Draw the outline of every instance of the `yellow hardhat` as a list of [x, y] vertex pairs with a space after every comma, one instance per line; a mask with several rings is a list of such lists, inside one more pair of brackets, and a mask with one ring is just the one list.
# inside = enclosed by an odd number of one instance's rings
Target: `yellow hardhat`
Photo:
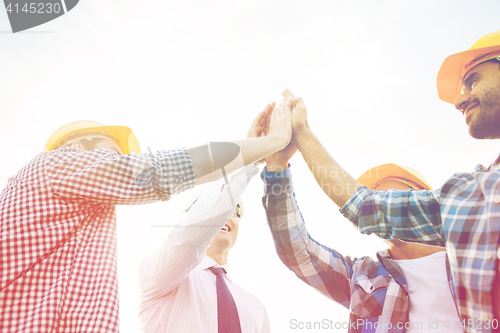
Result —
[[57, 129], [49, 138], [45, 146], [44, 151], [49, 151], [54, 149], [64, 140], [70, 136], [79, 133], [102, 133], [112, 137], [118, 144], [125, 155], [132, 152], [140, 153], [140, 145], [135, 135], [129, 127], [123, 126], [106, 126], [99, 122], [91, 120], [81, 120], [79, 121], [75, 121], [64, 125]]
[[454, 54], [447, 57], [444, 61], [438, 73], [437, 80], [437, 87], [439, 98], [445, 101], [453, 104], [459, 98], [461, 90], [463, 78], [468, 71], [475, 66], [483, 62], [500, 56], [500, 30], [486, 35], [482, 37], [472, 45], [469, 50]]
[[432, 190], [432, 187], [421, 173], [410, 167], [397, 165], [392, 163], [388, 163], [370, 169], [361, 175], [357, 180], [357, 181], [363, 185], [373, 189], [379, 184], [384, 181], [391, 180], [399, 181], [419, 190]]

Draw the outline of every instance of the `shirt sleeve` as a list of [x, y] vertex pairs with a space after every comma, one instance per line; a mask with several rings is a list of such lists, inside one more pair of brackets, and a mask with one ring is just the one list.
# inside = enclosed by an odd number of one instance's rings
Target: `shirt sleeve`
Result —
[[123, 204], [141, 204], [169, 200], [171, 195], [180, 193], [193, 187], [195, 183], [192, 159], [186, 149], [179, 149], [146, 154], [135, 154], [119, 155], [111, 150], [97, 149], [90, 151], [79, 151], [72, 147], [66, 147], [46, 153], [44, 167], [46, 186], [52, 194], [66, 204], [74, 203], [79, 204], [106, 204], [110, 205]]
[[363, 186], [358, 188], [354, 194], [339, 211], [355, 225], [356, 225], [360, 232], [366, 234], [374, 233], [381, 238], [388, 239], [396, 238], [409, 241], [423, 242], [432, 245], [444, 246], [442, 235], [442, 227], [439, 198], [439, 190], [429, 191], [423, 190], [419, 191], [403, 190], [375, 191]]
[[308, 233], [303, 218], [296, 201], [291, 178], [290, 168], [282, 171], [274, 172], [264, 170], [261, 175], [265, 185], [265, 190], [263, 198], [263, 203], [267, 216], [268, 222], [275, 244], [278, 255], [282, 262], [302, 280], [329, 298], [348, 308], [349, 308], [352, 288], [358, 274], [362, 274], [370, 277], [377, 274], [379, 264], [368, 258], [352, 259], [348, 256], [344, 256], [312, 239]]
[[213, 239], [233, 214], [235, 207], [248, 184], [258, 171], [257, 167], [253, 164], [235, 174], [231, 179], [227, 187], [222, 180], [212, 183], [205, 189], [200, 197], [191, 207], [169, 234], [163, 246], [146, 257], [141, 264], [139, 275], [141, 294], [144, 299], [160, 297], [167, 294], [176, 288], [183, 280], [202, 260], [208, 247]]

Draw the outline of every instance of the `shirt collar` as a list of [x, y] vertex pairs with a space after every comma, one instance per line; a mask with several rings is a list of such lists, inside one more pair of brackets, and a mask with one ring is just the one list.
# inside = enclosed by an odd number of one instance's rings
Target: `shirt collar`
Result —
[[495, 160], [489, 167], [487, 171], [489, 171], [498, 170], [500, 167], [500, 154]]
[[380, 263], [395, 280], [399, 284], [409, 293], [407, 282], [402, 269], [397, 263], [390, 255], [389, 251], [386, 248], [385, 250], [381, 250], [377, 252], [377, 256]]
[[214, 266], [217, 267], [221, 267], [225, 269], [226, 273], [228, 273], [228, 264], [220, 265], [213, 259], [210, 257], [206, 255], [205, 254], [204, 258], [197, 267], [200, 269], [207, 269]]

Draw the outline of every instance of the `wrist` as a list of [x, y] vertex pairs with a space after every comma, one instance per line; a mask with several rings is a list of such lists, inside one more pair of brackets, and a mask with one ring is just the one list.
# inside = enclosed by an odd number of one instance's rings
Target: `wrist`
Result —
[[294, 129], [292, 140], [292, 143], [300, 149], [300, 145], [309, 138], [313, 134], [311, 130], [307, 125], [296, 130]]
[[275, 161], [267, 163], [266, 161], [267, 166], [267, 170], [270, 171], [274, 172], [277, 171], [282, 171], [288, 168], [289, 167], [288, 160], [286, 161]]
[[291, 138], [285, 134], [280, 132], [276, 133], [273, 133], [267, 136], [266, 136], [270, 141], [277, 149], [276, 151], [280, 151], [282, 149], [287, 146], [290, 141]]
[[304, 123], [303, 123], [296, 125], [293, 127], [293, 131], [294, 135], [301, 135], [311, 130], [307, 122]]
[[295, 133], [299, 133], [301, 132], [309, 129], [309, 126], [307, 120], [306, 120], [302, 122], [301, 121], [293, 122], [292, 124], [293, 132]]

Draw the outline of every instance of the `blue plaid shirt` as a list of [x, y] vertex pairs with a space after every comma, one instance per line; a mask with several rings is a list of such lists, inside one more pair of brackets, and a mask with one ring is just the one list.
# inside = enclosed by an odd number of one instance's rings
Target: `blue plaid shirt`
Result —
[[492, 332], [492, 283], [495, 272], [495, 259], [499, 241], [500, 221], [500, 170], [491, 169], [478, 165], [472, 173], [457, 173], [447, 180], [441, 188], [433, 191], [398, 191], [392, 190], [385, 192], [374, 191], [366, 187], [360, 187], [345, 205], [341, 209], [341, 213], [354, 223], [362, 233], [369, 234], [374, 233], [380, 237], [388, 239], [396, 238], [412, 241], [444, 241], [447, 250], [455, 293], [464, 327], [466, 332]]
[[[401, 268], [394, 260], [389, 257], [387, 250], [377, 252], [378, 262], [369, 257], [355, 258], [344, 256], [334, 250], [323, 245], [311, 238], [307, 231], [305, 223], [296, 201], [291, 178], [290, 168], [277, 172], [263, 171], [261, 176], [265, 184], [265, 192], [263, 198], [263, 204], [279, 258], [299, 278], [329, 298], [348, 308], [351, 313], [347, 327], [349, 333], [385, 332], [398, 333], [405, 332], [405, 325], [408, 321], [409, 307], [408, 285]], [[450, 276], [448, 265], [448, 280]]]

